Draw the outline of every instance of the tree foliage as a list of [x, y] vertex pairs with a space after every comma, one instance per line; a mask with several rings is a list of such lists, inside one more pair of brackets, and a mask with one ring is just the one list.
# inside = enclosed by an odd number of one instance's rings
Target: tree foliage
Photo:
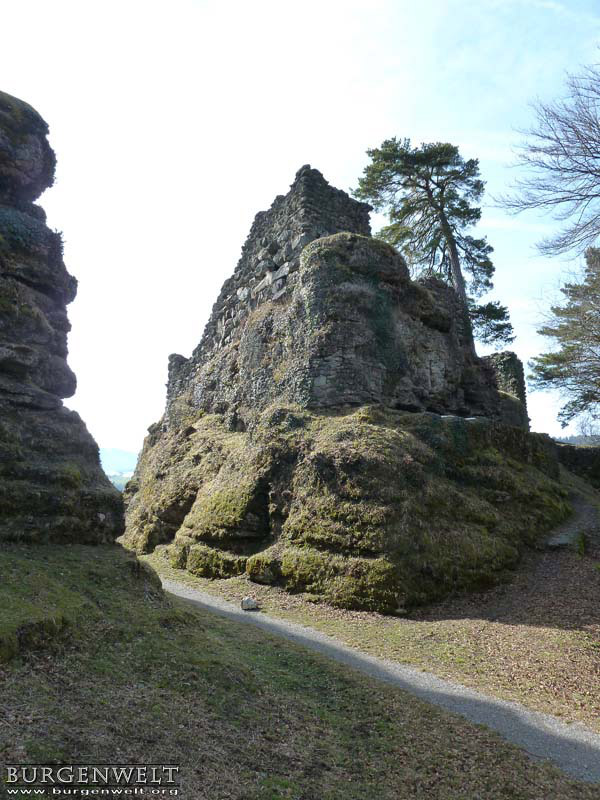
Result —
[[403, 253], [413, 270], [422, 275], [437, 275], [451, 283], [461, 299], [476, 336], [486, 343], [508, 342], [514, 339], [507, 308], [496, 302], [479, 304], [475, 301], [493, 288], [494, 266], [490, 257], [493, 249], [484, 238], [476, 238], [465, 232], [480, 220], [482, 210], [473, 204], [480, 200], [484, 189], [477, 159], [463, 160], [456, 146], [446, 143], [428, 143], [412, 149], [409, 139], [400, 140], [393, 138], [382, 143], [381, 147], [366, 151], [371, 161], [366, 167], [354, 195], [372, 203], [375, 209], [387, 211], [389, 222], [378, 235]]
[[515, 193], [498, 199], [507, 210], [517, 213], [528, 209], [539, 209], [549, 212], [557, 220], [566, 223], [555, 236], [541, 241], [538, 245], [541, 252], [548, 255], [571, 253], [580, 255], [597, 242], [600, 232], [600, 66], [587, 66], [580, 74], [568, 76], [566, 94], [564, 98], [549, 104], [538, 102], [533, 105], [537, 121], [532, 128], [523, 133], [528, 137], [519, 148], [517, 165], [525, 169], [525, 177], [515, 183]]
[[563, 305], [552, 307], [547, 323], [537, 332], [554, 340], [554, 350], [533, 359], [530, 365], [532, 369], [531, 380], [533, 387], [541, 389], [558, 389], [567, 401], [558, 415], [564, 426], [577, 415], [586, 414], [588, 419], [600, 419], [600, 250], [590, 248], [586, 253], [586, 265], [581, 282], [567, 283], [561, 290], [565, 300]]

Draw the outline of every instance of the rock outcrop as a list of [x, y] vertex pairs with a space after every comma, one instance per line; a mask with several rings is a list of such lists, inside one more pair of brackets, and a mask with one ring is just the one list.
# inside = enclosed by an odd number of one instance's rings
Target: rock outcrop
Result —
[[74, 395], [77, 380], [67, 364], [67, 334], [70, 328], [65, 308], [76, 296], [77, 283], [64, 267], [61, 235], [46, 226], [44, 210], [33, 203], [54, 180], [55, 156], [47, 141], [47, 125], [34, 109], [17, 99], [0, 92], [0, 540], [101, 542], [113, 540], [122, 530], [122, 501], [100, 468], [98, 448], [79, 416], [63, 406], [62, 399]]
[[190, 358], [170, 356], [166, 415], [150, 429], [134, 477], [126, 489], [127, 525], [124, 543], [142, 553], [164, 544], [172, 563], [202, 576], [223, 577], [244, 573], [254, 580], [280, 583], [291, 591], [306, 591], [340, 605], [389, 611], [442, 594], [452, 588], [486, 585], [517, 559], [520, 548], [568, 512], [553, 446], [546, 438], [529, 434], [523, 382], [514, 353], [482, 360], [474, 355], [455, 292], [439, 280], [411, 281], [405, 262], [394, 249], [369, 235], [368, 206], [329, 186], [320, 173], [307, 166], [299, 171], [289, 193], [256, 218], [234, 274], [224, 285], [200, 343]]
[[241, 420], [276, 400], [313, 408], [379, 403], [392, 408], [464, 416], [484, 416], [527, 427], [528, 421], [520, 387], [503, 380], [499, 387], [496, 374], [505, 362], [475, 358], [467, 341], [455, 291], [439, 280], [411, 281], [406, 264], [393, 248], [371, 237], [368, 217], [370, 207], [329, 186], [319, 172], [306, 166], [299, 171], [288, 195], [276, 199], [270, 210], [257, 215], [233, 277], [224, 284], [201, 341], [189, 360], [179, 355], [170, 356], [167, 413], [169, 420], [173, 402], [185, 398], [193, 408], [232, 414]]

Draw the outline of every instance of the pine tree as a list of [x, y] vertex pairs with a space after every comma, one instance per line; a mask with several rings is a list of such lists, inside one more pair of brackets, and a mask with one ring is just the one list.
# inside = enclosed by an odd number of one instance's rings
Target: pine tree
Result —
[[560, 413], [559, 417], [565, 425], [577, 415], [586, 414], [592, 419], [600, 418], [600, 249], [589, 248], [586, 252], [586, 265], [581, 282], [567, 283], [561, 290], [566, 302], [561, 306], [552, 306], [547, 323], [537, 332], [552, 339], [557, 346], [553, 351], [534, 358], [531, 363], [532, 372], [531, 379], [533, 387], [540, 389], [558, 389], [567, 401]]
[[383, 142], [382, 147], [366, 151], [371, 160], [365, 169], [354, 196], [372, 203], [375, 209], [387, 211], [389, 222], [378, 235], [401, 251], [413, 269], [420, 274], [437, 275], [451, 283], [460, 298], [476, 337], [486, 343], [511, 342], [514, 338], [507, 308], [496, 301], [479, 304], [475, 301], [493, 288], [492, 278], [495, 269], [490, 257], [493, 249], [483, 237], [478, 239], [464, 232], [480, 220], [481, 209], [473, 205], [483, 195], [484, 183], [480, 178], [478, 160], [465, 161], [460, 155], [457, 147], [447, 143], [432, 143], [411, 149], [410, 139], [398, 140], [394, 138]]

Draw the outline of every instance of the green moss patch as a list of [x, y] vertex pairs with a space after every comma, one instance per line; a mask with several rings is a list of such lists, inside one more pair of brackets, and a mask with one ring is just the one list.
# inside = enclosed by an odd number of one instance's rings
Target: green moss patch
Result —
[[285, 587], [292, 591], [304, 591], [323, 598], [332, 605], [353, 609], [395, 611], [397, 604], [398, 580], [397, 570], [393, 564], [385, 559], [346, 558], [310, 548], [289, 548], [284, 551], [281, 564], [281, 572]]
[[[270, 636], [252, 626], [237, 624], [162, 595], [151, 573], [116, 546], [5, 546], [0, 553], [0, 591], [0, 628], [21, 607], [20, 624], [48, 612], [47, 605], [68, 615], [69, 623], [63, 634], [47, 642], [44, 650], [25, 651], [0, 667], [2, 710], [0, 717], [0, 763], [107, 763], [116, 756], [123, 763], [162, 763], [166, 757], [181, 765], [180, 778], [186, 798], [249, 800], [301, 797], [334, 800], [444, 800], [481, 797], [528, 800], [592, 800], [598, 789], [569, 779], [550, 766], [535, 761], [488, 730], [469, 723], [285, 641]], [[30, 606], [24, 612], [23, 599], [29, 598]]]
[[236, 476], [234, 471], [234, 476], [238, 477], [238, 482], [223, 486], [218, 480], [204, 487], [200, 490], [192, 507], [184, 522], [184, 527], [189, 529], [192, 534], [199, 539], [215, 541], [233, 539], [261, 538], [268, 533], [268, 522], [267, 501], [261, 489], [260, 482], [249, 480], [242, 474]]
[[194, 544], [189, 549], [185, 565], [187, 570], [193, 574], [205, 577], [218, 578], [225, 578], [240, 574], [245, 571], [246, 559], [221, 550], [200, 544]]
[[248, 557], [246, 561], [245, 571], [249, 578], [256, 583], [269, 584], [276, 584], [282, 576], [280, 553], [276, 547], [272, 547]]
[[[278, 583], [293, 592], [304, 591], [337, 606], [386, 612], [439, 599], [452, 592], [485, 588], [505, 579], [507, 570], [514, 567], [523, 551], [570, 514], [567, 490], [560, 485], [554, 447], [547, 438], [490, 422], [392, 411], [375, 406], [315, 413], [294, 407], [274, 406], [263, 412], [245, 432], [229, 431], [225, 417], [201, 415], [188, 425], [186, 437], [175, 434], [155, 449], [147, 443], [135, 494], [131, 496], [125, 542], [139, 549], [138, 540], [171, 542], [171, 563], [209, 576], [234, 575], [245, 557], [246, 574], [260, 583]], [[201, 544], [199, 562], [187, 555], [190, 544]], [[187, 491], [189, 499], [183, 514], [173, 512]], [[215, 563], [209, 563], [206, 547], [213, 549]]]

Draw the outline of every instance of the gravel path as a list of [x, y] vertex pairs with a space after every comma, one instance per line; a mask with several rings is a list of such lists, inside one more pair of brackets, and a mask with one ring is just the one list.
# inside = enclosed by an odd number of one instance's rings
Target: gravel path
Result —
[[432, 674], [364, 654], [345, 645], [333, 638], [311, 628], [271, 617], [261, 612], [245, 612], [232, 603], [176, 582], [163, 579], [163, 585], [166, 591], [190, 601], [204, 609], [228, 618], [254, 625], [267, 631], [325, 655], [377, 679], [394, 685], [422, 699], [462, 716], [475, 723], [488, 726], [509, 741], [523, 748], [533, 757], [551, 761], [566, 773], [578, 779], [600, 784], [600, 736], [577, 723], [568, 724], [555, 717], [528, 710], [516, 703], [497, 699], [437, 677]]
[[577, 547], [582, 533], [588, 542], [597, 539], [600, 525], [597, 508], [592, 505], [579, 495], [575, 495], [571, 497], [574, 513], [571, 518], [553, 531], [545, 545], [550, 549], [557, 549], [569, 547]]

